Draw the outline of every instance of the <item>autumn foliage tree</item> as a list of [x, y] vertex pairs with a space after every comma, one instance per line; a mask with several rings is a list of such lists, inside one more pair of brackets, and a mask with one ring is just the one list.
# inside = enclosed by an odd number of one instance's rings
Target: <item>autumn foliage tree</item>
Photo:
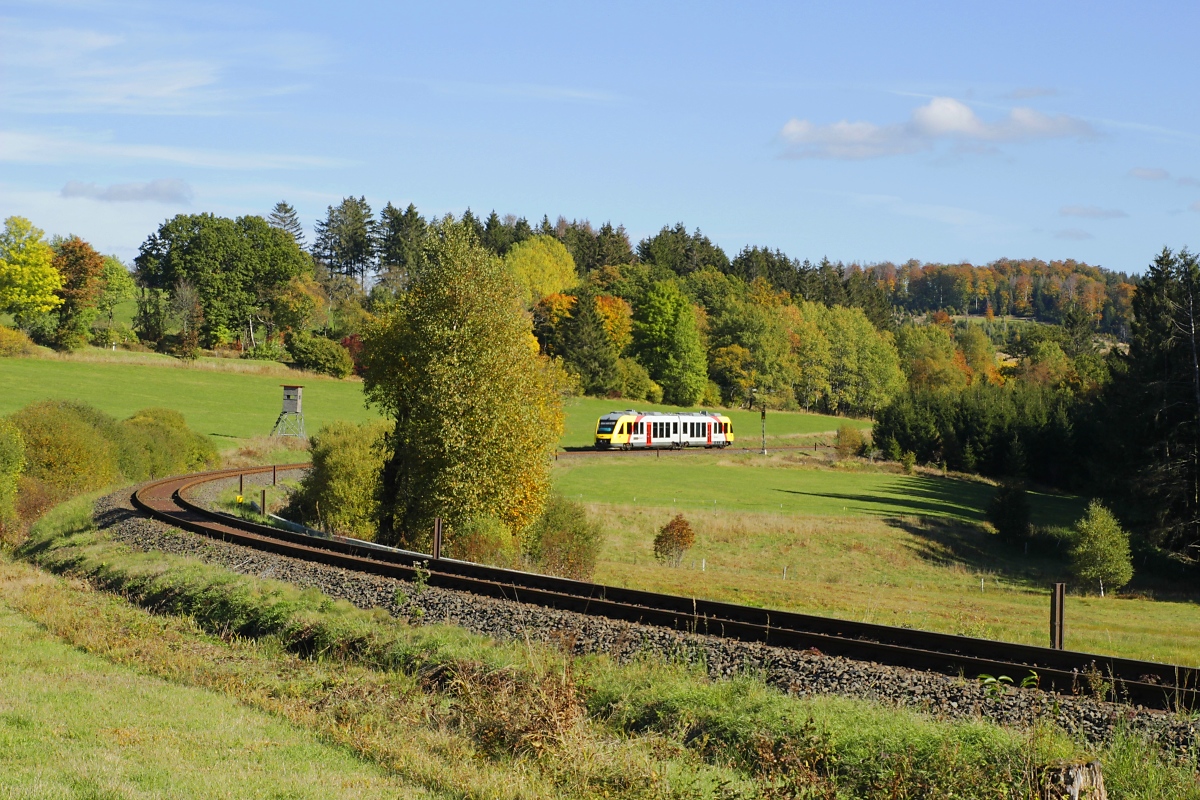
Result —
[[73, 236], [58, 244], [53, 265], [62, 277], [62, 286], [57, 293], [62, 301], [56, 310], [58, 320], [55, 332], [55, 345], [62, 349], [75, 349], [87, 343], [89, 326], [98, 312], [97, 305], [103, 286], [104, 258], [88, 243], [77, 236]]
[[409, 290], [398, 297], [395, 306], [369, 325], [363, 339], [363, 375], [367, 399], [393, 421], [381, 478], [379, 542], [412, 546], [428, 543], [435, 516], [447, 520], [451, 528], [481, 517], [495, 517], [519, 535], [541, 514], [549, 493], [551, 456], [563, 426], [561, 394], [565, 378], [555, 363], [539, 355], [528, 316], [521, 310], [517, 280], [503, 262], [483, 247], [470, 227], [448, 218], [432, 225], [423, 258], [411, 274]]
[[43, 313], [51, 310], [62, 302], [56, 293], [62, 286], [62, 278], [53, 266], [54, 252], [44, 238], [44, 232], [24, 218], [14, 216], [6, 219], [0, 237], [0, 312], [8, 312], [19, 318], [24, 315]]
[[680, 564], [685, 553], [694, 544], [695, 534], [690, 524], [682, 514], [678, 514], [660, 529], [654, 540], [653, 546], [656, 560], [676, 567]]

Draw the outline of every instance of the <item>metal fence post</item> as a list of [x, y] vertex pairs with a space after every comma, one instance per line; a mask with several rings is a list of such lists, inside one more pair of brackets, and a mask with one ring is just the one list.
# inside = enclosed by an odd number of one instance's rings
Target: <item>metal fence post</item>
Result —
[[265, 517], [267, 514], [267, 491], [265, 487], [261, 491], [261, 512]]
[[244, 496], [244, 473], [239, 473], [238, 477], [239, 479], [239, 487], [238, 492], [239, 496]]
[[272, 485], [277, 485], [277, 466], [273, 464], [272, 467]]
[[441, 558], [442, 541], [443, 533], [443, 520], [439, 517], [434, 520], [433, 549], [432, 555], [433, 559], [437, 560]]
[[1064, 615], [1065, 583], [1058, 582], [1053, 584], [1051, 596], [1050, 619], [1050, 648], [1058, 650], [1064, 649]]

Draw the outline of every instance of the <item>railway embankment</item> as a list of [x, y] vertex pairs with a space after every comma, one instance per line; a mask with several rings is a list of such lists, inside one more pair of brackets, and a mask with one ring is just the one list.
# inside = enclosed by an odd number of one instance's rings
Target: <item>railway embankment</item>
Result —
[[[940, 720], [982, 720], [1024, 729], [1049, 722], [1078, 739], [1101, 745], [1123, 732], [1148, 736], [1166, 749], [1182, 754], [1192, 752], [1197, 744], [1197, 727], [1191, 716], [1144, 709], [1086, 696], [1066, 696], [981, 681], [975, 676], [950, 676], [837, 657], [812, 650], [804, 651], [736, 641], [596, 617], [357, 572], [258, 550], [189, 533], [143, 516], [132, 507], [127, 490], [103, 498], [95, 505], [96, 524], [113, 539], [141, 551], [157, 551], [191, 557], [246, 575], [280, 580], [319, 591], [364, 609], [379, 608], [417, 624], [448, 623], [500, 640], [544, 642], [577, 654], [605, 653], [619, 662], [633, 662], [648, 655], [702, 665], [713, 679], [729, 678], [749, 673], [795, 696], [841, 695], [923, 712]], [[1096, 693], [1103, 693], [1102, 676], [1097, 676]]]

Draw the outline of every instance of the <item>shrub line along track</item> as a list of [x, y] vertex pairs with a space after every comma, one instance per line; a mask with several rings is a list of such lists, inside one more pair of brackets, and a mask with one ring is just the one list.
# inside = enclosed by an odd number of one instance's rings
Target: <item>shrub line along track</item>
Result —
[[787, 612], [596, 584], [493, 567], [389, 548], [342, 537], [324, 538], [250, 522], [206, 508], [188, 498], [197, 486], [216, 480], [306, 467], [305, 463], [276, 467], [236, 468], [163, 479], [146, 484], [133, 493], [134, 506], [163, 522], [195, 533], [286, 556], [407, 581], [416, 579], [418, 567], [428, 571], [429, 585], [612, 619], [795, 649], [809, 649], [857, 660], [973, 678], [982, 674], [1009, 675], [1016, 681], [1035, 671], [1042, 689], [1068, 694], [1089, 693], [1096, 676], [1112, 683], [1116, 699], [1156, 709], [1200, 708], [1200, 669], [1178, 666]]

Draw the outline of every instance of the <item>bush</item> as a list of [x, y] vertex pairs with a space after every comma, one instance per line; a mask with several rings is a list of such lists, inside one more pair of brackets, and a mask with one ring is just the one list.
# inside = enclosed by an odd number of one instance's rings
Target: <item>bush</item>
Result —
[[17, 483], [25, 464], [25, 448], [24, 441], [18, 428], [8, 420], [0, 419], [0, 531], [9, 527], [16, 521], [16, 505]]
[[988, 518], [994, 525], [1002, 540], [1011, 543], [1020, 543], [1030, 538], [1030, 506], [1027, 493], [1023, 485], [1015, 482], [1006, 482], [999, 486], [988, 508]]
[[363, 353], [363, 343], [361, 337], [357, 334], [352, 334], [341, 339], [340, 344], [350, 356], [354, 366], [354, 371], [356, 375], [361, 375], [363, 371], [362, 355]]
[[452, 533], [448, 553], [455, 558], [476, 563], [505, 567], [512, 567], [518, 564], [520, 554], [516, 539], [508, 527], [498, 518], [487, 516], [473, 519], [459, 526]]
[[904, 471], [907, 475], [913, 473], [916, 461], [916, 456], [914, 452], [910, 451], [903, 451], [900, 456], [900, 461]]
[[715, 382], [710, 380], [707, 383], [705, 391], [701, 398], [700, 403], [703, 407], [714, 408], [719, 407], [723, 405], [720, 386]]
[[835, 448], [840, 459], [846, 459], [859, 453], [864, 448], [864, 438], [860, 429], [847, 422], [841, 424], [838, 430]]
[[385, 457], [384, 438], [389, 429], [389, 422], [379, 421], [357, 424], [341, 421], [324, 426], [309, 442], [312, 464], [291, 497], [284, 514], [314, 527], [371, 541], [375, 541], [379, 513], [377, 496]]
[[[98, 412], [83, 405], [61, 401], [44, 401], [27, 406], [8, 418], [18, 428], [25, 443], [27, 476], [43, 483], [60, 496], [64, 497], [107, 486], [115, 480], [119, 473], [116, 449], [108, 436], [96, 426]], [[107, 428], [115, 425], [109, 418]]]
[[632, 358], [619, 358], [617, 362], [618, 386], [622, 397], [638, 400], [644, 400], [654, 403], [660, 403], [662, 399], [662, 389], [660, 385], [653, 381], [645, 367]]
[[678, 568], [686, 551], [693, 545], [695, 537], [694, 531], [682, 514], [678, 514], [661, 528], [653, 542], [655, 558], [659, 561]]
[[1133, 575], [1129, 536], [1110, 511], [1094, 499], [1089, 505], [1086, 514], [1075, 525], [1075, 543], [1070, 554], [1072, 571], [1088, 592], [1093, 586], [1098, 586], [1100, 596], [1104, 595], [1106, 586], [1115, 591], [1128, 583]]
[[269, 341], [260, 343], [256, 346], [243, 351], [241, 358], [259, 360], [266, 360], [284, 362], [288, 361], [290, 357], [286, 349], [278, 343]]
[[33, 343], [25, 333], [16, 329], [0, 326], [0, 357], [12, 357], [32, 354], [35, 350]]
[[288, 337], [287, 346], [292, 356], [294, 365], [298, 368], [339, 378], [345, 378], [354, 371], [355, 365], [350, 353], [338, 343], [325, 338], [305, 333], [295, 333]]
[[552, 496], [541, 516], [531, 527], [525, 546], [526, 554], [536, 567], [546, 573], [581, 580], [589, 580], [594, 572], [602, 537], [599, 523], [589, 520], [586, 510], [581, 504], [559, 496]]
[[140, 411], [118, 425], [117, 443], [119, 465], [126, 480], [137, 481], [202, 470], [216, 464], [219, 459], [216, 449], [208, 438], [189, 429], [181, 413], [170, 409], [148, 408]]

